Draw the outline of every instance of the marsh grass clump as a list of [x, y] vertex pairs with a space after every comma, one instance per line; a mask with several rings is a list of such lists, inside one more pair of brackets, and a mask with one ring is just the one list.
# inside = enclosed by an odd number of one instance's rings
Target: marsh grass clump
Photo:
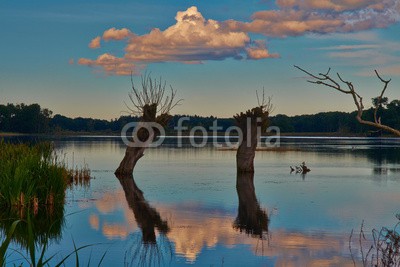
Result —
[[78, 167], [73, 168], [71, 169], [67, 169], [68, 181], [68, 187], [71, 188], [75, 186], [88, 187], [90, 186], [90, 180], [92, 179], [91, 172], [87, 164], [84, 164], [83, 167], [78, 168]]
[[0, 207], [3, 209], [15, 209], [20, 211], [21, 218], [26, 210], [33, 210], [34, 215], [39, 209], [45, 207], [51, 211], [54, 207], [64, 203], [66, 189], [71, 183], [82, 184], [87, 184], [90, 179], [90, 171], [87, 165], [80, 169], [68, 169], [63, 160], [60, 160], [53, 146], [50, 142], [42, 142], [31, 146], [26, 144], [11, 144], [0, 140]]
[[[15, 244], [23, 248], [28, 248], [31, 241], [40, 246], [51, 241], [60, 241], [62, 234], [62, 230], [65, 223], [64, 212], [64, 206], [60, 205], [50, 210], [45, 207], [40, 207], [37, 213], [33, 214], [30, 210], [27, 210], [22, 217], [18, 210], [13, 209], [0, 212], [0, 236], [6, 237], [9, 231], [12, 227], [12, 224], [16, 221], [20, 221], [15, 227], [11, 240]], [[30, 238], [30, 231], [35, 234]]]
[[[8, 266], [10, 260], [8, 256], [13, 252], [21, 255], [21, 264], [13, 260], [14, 266], [24, 266], [24, 262], [31, 266], [62, 266], [70, 256], [75, 255], [77, 264], [79, 267], [78, 251], [93, 245], [88, 245], [77, 248], [74, 242], [74, 250], [65, 257], [58, 263], [53, 262], [55, 254], [47, 257], [47, 251], [51, 242], [60, 240], [65, 221], [64, 208], [66, 189], [75, 186], [90, 186], [91, 173], [87, 163], [82, 167], [69, 168], [65, 163], [65, 157], [61, 160], [50, 142], [44, 142], [33, 145], [7, 143], [0, 139], [0, 262], [0, 266]], [[11, 242], [26, 249], [27, 255], [10, 246]], [[105, 252], [99, 262], [99, 266], [104, 258]]]
[[[373, 239], [371, 244], [368, 249], [365, 249], [363, 242], [367, 241], [364, 232], [364, 223], [362, 223], [360, 230], [358, 244], [359, 242], [359, 250], [361, 254], [362, 266], [385, 267], [391, 266], [400, 267], [400, 233], [398, 228], [400, 224], [400, 213], [395, 216], [399, 220], [392, 229], [386, 228], [388, 227], [383, 227], [379, 230], [375, 229], [372, 230], [372, 235]], [[352, 257], [353, 258], [354, 266], [356, 266], [353, 253], [351, 243], [353, 234], [353, 230], [349, 240], [349, 246]]]
[[0, 140], [0, 205], [4, 208], [25, 207], [31, 207], [36, 210], [39, 205], [53, 205], [64, 201], [66, 185], [67, 172], [63, 163], [59, 162], [55, 153], [53, 147], [50, 143], [39, 143], [33, 146], [29, 146], [25, 144], [10, 144]]
[[[0, 219], [0, 226], [2, 233], [0, 237], [1, 242], [0, 247], [0, 266], [30, 266], [35, 267], [54, 266], [58, 267], [72, 264], [66, 260], [73, 257], [75, 258], [75, 266], [81, 266], [79, 256], [79, 251], [100, 244], [90, 244], [77, 247], [73, 239], [72, 240], [74, 248], [70, 253], [64, 256], [59, 253], [52, 254], [48, 252], [52, 241], [61, 238], [62, 226], [64, 222], [63, 211], [56, 215], [63, 215], [59, 218], [55, 217], [49, 218], [45, 217], [37, 221], [37, 216], [33, 217], [28, 213], [25, 220], [17, 220], [7, 219], [4, 224]], [[13, 242], [20, 245], [26, 250], [26, 254], [12, 247]], [[105, 251], [96, 266], [101, 266], [107, 252]], [[22, 257], [15, 259], [9, 257], [14, 253]], [[92, 266], [90, 256], [87, 266]], [[44, 225], [48, 228], [43, 228]]]

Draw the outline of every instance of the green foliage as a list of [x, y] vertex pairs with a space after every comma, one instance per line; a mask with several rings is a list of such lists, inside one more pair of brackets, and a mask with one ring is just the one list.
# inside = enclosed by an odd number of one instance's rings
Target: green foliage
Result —
[[46, 252], [50, 241], [60, 239], [64, 222], [64, 204], [66, 187], [76, 185], [87, 185], [90, 178], [90, 169], [86, 166], [81, 169], [68, 169], [64, 162], [59, 160], [51, 143], [47, 142], [41, 143], [31, 146], [24, 144], [12, 144], [0, 139], [0, 233], [3, 239], [0, 249], [0, 267], [5, 266], [10, 243], [12, 242], [26, 249], [28, 257], [15, 249], [14, 252], [20, 254], [28, 266], [61, 266], [70, 256], [75, 255], [78, 267], [79, 265], [78, 251], [89, 246], [77, 247], [58, 264], [49, 264], [55, 255], [45, 258]]
[[379, 101], [379, 97], [375, 97], [371, 99], [372, 101], [373, 108], [374, 107], [378, 107], [376, 106], [383, 107], [388, 105], [388, 98], [386, 97], [382, 97]]
[[7, 250], [12, 238], [14, 232], [16, 228], [16, 227], [20, 221], [18, 220], [13, 222], [9, 229], [5, 239], [2, 243], [0, 249], [0, 265], [1, 267], [5, 266], [6, 259], [7, 255]]
[[[13, 252], [19, 254], [21, 257], [22, 262], [17, 265], [14, 260], [14, 266], [24, 266], [24, 263], [27, 263], [27, 266], [37, 267], [50, 266], [65, 266], [66, 261], [72, 256], [75, 256], [75, 266], [81, 266], [79, 259], [79, 251], [86, 248], [94, 246], [95, 245], [86, 245], [77, 247], [73, 239], [74, 250], [64, 257], [58, 262], [54, 262], [54, 258], [58, 254], [54, 254], [50, 256], [46, 256], [48, 247], [52, 237], [50, 232], [53, 225], [50, 225], [48, 234], [44, 233], [43, 238], [44, 236], [43, 242], [37, 244], [35, 237], [36, 234], [34, 226], [34, 219], [29, 213], [26, 220], [19, 220], [13, 221], [7, 232], [3, 241], [0, 247], [0, 267], [7, 266], [7, 260], [8, 258], [7, 253], [11, 248], [9, 247], [11, 242], [15, 240], [15, 236], [18, 232], [18, 226], [23, 226], [20, 229], [24, 228], [26, 232], [26, 243], [24, 246], [28, 254], [26, 255], [19, 251], [13, 249]], [[102, 263], [106, 255], [107, 251], [105, 251], [99, 261], [97, 266], [101, 266]], [[90, 258], [87, 265], [90, 266]], [[56, 219], [53, 223], [57, 223]]]
[[49, 131], [49, 123], [51, 118], [52, 112], [47, 109], [43, 109], [37, 104], [30, 104], [32, 105], [19, 104], [15, 105], [10, 103], [6, 105], [0, 105], [0, 131], [9, 132], [32, 133], [43, 133]]
[[[2, 210], [0, 213], [0, 234], [5, 236], [8, 230], [16, 220], [22, 221], [16, 226], [12, 237], [12, 241], [20, 246], [25, 248], [29, 247], [29, 243], [32, 241], [36, 244], [41, 245], [47, 243], [49, 239], [52, 240], [59, 241], [61, 238], [62, 229], [64, 225], [64, 205], [60, 204], [58, 206], [52, 207], [39, 207], [39, 210], [34, 213], [29, 210], [22, 212], [20, 210], [12, 209]], [[29, 232], [30, 227], [34, 234], [32, 240], [30, 240]], [[27, 227], [27, 223], [29, 220], [29, 227]]]
[[[271, 125], [280, 127], [282, 133], [304, 133], [308, 132], [319, 133], [331, 133], [354, 134], [364, 134], [371, 130], [375, 130], [375, 128], [360, 124], [356, 119], [357, 112], [353, 112], [349, 113], [345, 112], [325, 112], [309, 115], [300, 115], [289, 117], [285, 115], [277, 115], [270, 118]], [[380, 110], [379, 115], [382, 119], [382, 123], [397, 129], [400, 129], [400, 106], [395, 106], [396, 101], [392, 101], [388, 106], [388, 108]], [[371, 108], [364, 111], [363, 116], [364, 120], [374, 120], [373, 117], [374, 110]]]
[[10, 144], [0, 140], [0, 207], [3, 209], [22, 208], [36, 208], [41, 205], [51, 206], [58, 204], [63, 204], [68, 180], [68, 173], [63, 163], [59, 162], [51, 144], [49, 143], [40, 143], [34, 146], [29, 146], [25, 144]]
[[[28, 105], [21, 104], [19, 105], [8, 104], [6, 105], [0, 105], [0, 131], [7, 132], [32, 133], [77, 132], [100, 133], [120, 133], [121, 130], [127, 123], [141, 120], [136, 116], [122, 116], [111, 121], [89, 118], [69, 118], [58, 114], [51, 118], [52, 112], [47, 109], [41, 109], [38, 104]], [[337, 112], [326, 112], [309, 115], [304, 115], [288, 116], [280, 114], [274, 116], [270, 116], [270, 125], [280, 127], [282, 133], [298, 133], [309, 132], [320, 133], [335, 132], [347, 134], [362, 134], [375, 129], [364, 125], [360, 125], [355, 118], [356, 112]], [[218, 126], [221, 127], [220, 132], [224, 132], [228, 128], [235, 125], [234, 118], [217, 118], [213, 116], [208, 117], [183, 115], [173, 115], [166, 128], [167, 134], [174, 134], [174, 128], [180, 118], [185, 117], [190, 119], [184, 121], [184, 126], [188, 127], [187, 132], [191, 129], [197, 126], [201, 126], [209, 130], [213, 125], [214, 120], [218, 119]], [[394, 100], [390, 102], [385, 96], [380, 102], [381, 106], [377, 115], [381, 118], [382, 123], [396, 129], [400, 129], [400, 100]], [[369, 120], [373, 120], [373, 116], [374, 110], [371, 108], [364, 111], [363, 118]], [[378, 104], [378, 97], [371, 100], [375, 106]]]

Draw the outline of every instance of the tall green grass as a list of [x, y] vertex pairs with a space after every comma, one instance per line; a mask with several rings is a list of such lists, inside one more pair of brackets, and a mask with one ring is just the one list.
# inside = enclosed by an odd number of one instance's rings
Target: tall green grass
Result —
[[[39, 243], [35, 240], [36, 234], [31, 216], [28, 211], [27, 221], [17, 220], [10, 224], [9, 228], [4, 235], [4, 237], [0, 246], [0, 267], [3, 267], [11, 265], [16, 266], [26, 266], [25, 263], [29, 266], [35, 267], [54, 266], [58, 267], [61, 266], [65, 266], [66, 262], [70, 257], [75, 256], [75, 266], [83, 266], [80, 262], [78, 252], [83, 249], [94, 246], [95, 244], [77, 247], [73, 239], [74, 250], [59, 260], [55, 258], [58, 253], [48, 256], [48, 249], [51, 238], [51, 234], [50, 233], [52, 226], [50, 226], [49, 235], [44, 234], [43, 242]], [[15, 240], [15, 235], [18, 234], [18, 226], [20, 230], [24, 227], [26, 234], [24, 237], [26, 243], [25, 246], [27, 254], [25, 254], [18, 250], [9, 248], [11, 242]], [[14, 253], [19, 254], [21, 257], [17, 260], [13, 260], [9, 259], [10, 250]], [[96, 266], [101, 266], [102, 263], [106, 255], [107, 251], [105, 251]], [[90, 257], [87, 266], [91, 266]]]
[[58, 159], [53, 147], [51, 143], [45, 142], [31, 146], [24, 144], [10, 144], [0, 140], [0, 206], [2, 209], [9, 208], [17, 208], [21, 209], [30, 208], [36, 209], [40, 206], [46, 206], [50, 208], [57, 204], [64, 203], [65, 191], [69, 178], [68, 171], [64, 163]]
[[[88, 186], [91, 178], [90, 170], [86, 164], [80, 168], [68, 168], [64, 160], [59, 158], [51, 142], [44, 142], [33, 145], [7, 143], [0, 139], [0, 236], [2, 240], [0, 248], [0, 267], [7, 265], [7, 255], [10, 251], [10, 242], [19, 245], [27, 250], [27, 255], [14, 250], [21, 255], [29, 266], [61, 266], [67, 258], [75, 254], [77, 267], [79, 263], [78, 251], [90, 246], [74, 247], [74, 251], [57, 264], [51, 262], [55, 255], [46, 258], [45, 255], [50, 242], [60, 240], [64, 223], [64, 205], [66, 189], [76, 186]], [[100, 265], [104, 257], [105, 253], [99, 264]]]
[[[64, 205], [59, 205], [54, 207], [54, 211], [50, 212], [44, 207], [40, 207], [35, 215], [30, 209], [21, 218], [20, 210], [12, 209], [10, 210], [0, 211], [0, 236], [7, 236], [8, 231], [13, 228], [12, 225], [15, 221], [21, 221], [15, 228], [12, 238], [13, 243], [23, 248], [29, 247], [29, 233], [28, 228], [31, 228], [34, 234], [33, 239], [34, 243], [40, 246], [51, 241], [59, 242], [62, 237], [62, 230], [65, 224], [64, 211]], [[29, 220], [29, 227], [27, 227], [27, 223]]]

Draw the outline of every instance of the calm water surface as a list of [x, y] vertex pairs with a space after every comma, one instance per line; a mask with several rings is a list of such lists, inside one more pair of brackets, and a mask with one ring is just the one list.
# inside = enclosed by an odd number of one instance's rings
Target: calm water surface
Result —
[[[210, 145], [204, 148], [175, 148], [173, 138], [160, 148], [148, 149], [136, 167], [133, 177], [117, 179], [113, 173], [124, 155], [125, 145], [117, 138], [76, 138], [55, 139], [55, 145], [70, 165], [88, 163], [94, 177], [89, 188], [75, 188], [68, 191], [65, 209], [66, 217], [60, 240], [52, 241], [48, 254], [58, 253], [59, 257], [73, 251], [73, 240], [79, 245], [97, 244], [80, 252], [80, 261], [98, 263], [103, 253], [107, 252], [102, 266], [178, 266], [182, 265], [215, 266], [353, 266], [348, 241], [352, 229], [358, 229], [364, 219], [366, 232], [385, 226], [393, 226], [396, 222], [395, 214], [400, 212], [400, 139], [342, 139], [286, 138], [281, 140], [281, 145], [299, 149], [283, 152], [257, 151], [254, 176], [236, 176], [235, 151], [221, 151]], [[290, 173], [289, 165], [299, 165], [304, 160], [312, 171], [305, 176]]]

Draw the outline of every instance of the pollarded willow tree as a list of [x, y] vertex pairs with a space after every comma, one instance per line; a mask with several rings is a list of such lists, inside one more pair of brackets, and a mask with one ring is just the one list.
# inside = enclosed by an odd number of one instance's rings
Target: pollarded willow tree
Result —
[[254, 172], [254, 161], [257, 144], [261, 134], [265, 132], [268, 126], [269, 120], [269, 115], [273, 108], [271, 101], [271, 97], [265, 98], [264, 90], [261, 100], [257, 94], [258, 106], [256, 107], [236, 115], [234, 117], [236, 124], [240, 129], [242, 134], [242, 139], [239, 145], [236, 156], [237, 170], [239, 172]]
[[383, 83], [383, 88], [380, 93], [376, 98], [373, 98], [374, 104], [374, 121], [365, 120], [362, 118], [364, 110], [363, 98], [356, 90], [352, 82], [343, 79], [339, 73], [336, 73], [336, 78], [333, 78], [330, 73], [331, 68], [325, 73], [312, 74], [312, 73], [300, 67], [295, 65], [294, 67], [307, 74], [311, 78], [307, 81], [310, 83], [321, 85], [332, 88], [342, 93], [347, 94], [351, 96], [357, 109], [357, 113], [356, 118], [359, 123], [377, 128], [378, 129], [386, 131], [400, 137], [400, 131], [389, 126], [385, 125], [381, 123], [381, 118], [377, 115], [379, 110], [387, 99], [384, 94], [388, 86], [392, 79], [387, 80], [383, 79], [375, 69], [376, 76]]
[[[138, 89], [134, 84], [131, 76], [132, 90], [129, 95], [131, 106], [127, 105], [132, 115], [140, 116], [140, 121], [143, 124], [147, 122], [153, 122], [157, 123], [163, 127], [167, 126], [168, 122], [173, 117], [168, 113], [183, 100], [182, 99], [176, 100], [176, 91], [170, 85], [170, 93], [168, 94], [166, 87], [166, 82], [161, 79], [152, 79], [150, 74], [144, 74], [141, 78], [141, 89]], [[127, 148], [124, 157], [115, 173], [117, 175], [131, 175], [138, 160], [144, 155], [144, 151], [153, 140], [155, 140], [160, 133], [158, 129], [152, 127], [150, 131], [143, 127], [142, 129], [140, 123], [136, 126], [140, 128], [136, 133], [136, 137], [141, 143], [141, 145], [130, 144]]]

